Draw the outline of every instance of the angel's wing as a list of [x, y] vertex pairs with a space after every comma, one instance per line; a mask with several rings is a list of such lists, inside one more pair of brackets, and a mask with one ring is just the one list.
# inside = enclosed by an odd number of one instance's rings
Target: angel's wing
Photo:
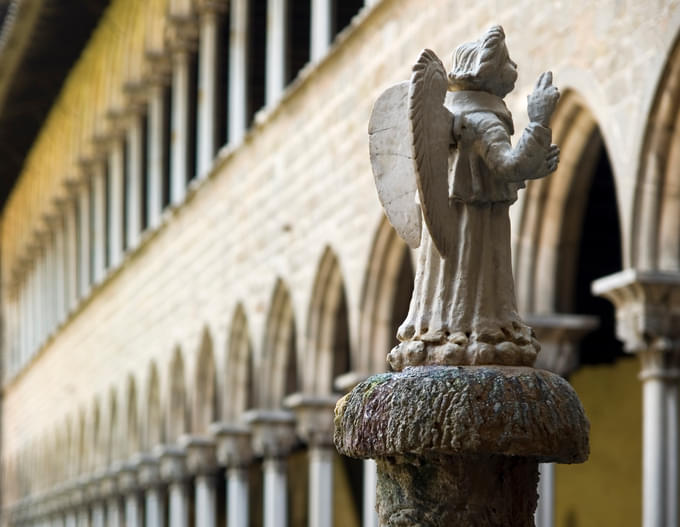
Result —
[[380, 96], [374, 105], [369, 122], [369, 146], [371, 163], [378, 195], [388, 219], [399, 235], [413, 248], [419, 247], [422, 222], [420, 208], [416, 200], [417, 184], [412, 155], [412, 141], [408, 113], [409, 82], [405, 81], [389, 88]]
[[452, 219], [449, 204], [449, 194], [448, 171], [453, 118], [453, 114], [443, 106], [448, 86], [447, 73], [441, 61], [432, 50], [424, 49], [414, 66], [409, 88], [408, 110], [413, 141], [412, 146], [412, 155], [415, 162], [418, 189], [420, 194], [420, 203], [425, 221], [437, 250], [445, 258], [453, 254], [455, 241], [451, 235], [454, 230], [451, 224]]

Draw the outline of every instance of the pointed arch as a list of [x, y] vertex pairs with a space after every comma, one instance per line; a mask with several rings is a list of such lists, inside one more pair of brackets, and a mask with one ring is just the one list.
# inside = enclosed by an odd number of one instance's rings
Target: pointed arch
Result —
[[144, 421], [144, 450], [151, 450], [155, 445], [162, 444], [164, 440], [164, 435], [162, 408], [161, 404], [159, 380], [158, 369], [155, 362], [151, 362], [149, 369], [149, 374], [147, 386], [146, 405], [146, 417]]
[[631, 259], [633, 267], [644, 270], [680, 271], [680, 173], [677, 168], [680, 163], [680, 43], [677, 39], [662, 74], [647, 123], [637, 177], [632, 230]]
[[86, 424], [85, 413], [81, 410], [78, 415], [77, 436], [75, 443], [74, 462], [74, 475], [81, 475], [85, 474], [86, 470], [85, 462], [87, 455]]
[[141, 444], [140, 439], [140, 427], [138, 405], [137, 385], [133, 376], [129, 375], [127, 380], [126, 399], [125, 428], [125, 454], [128, 457], [140, 451]]
[[167, 413], [167, 437], [168, 441], [175, 442], [179, 436], [188, 431], [188, 418], [189, 416], [186, 397], [186, 383], [184, 362], [180, 348], [176, 348], [170, 368], [170, 377]]
[[254, 407], [253, 364], [253, 354], [252, 347], [246, 314], [243, 305], [239, 303], [236, 308], [232, 321], [227, 350], [225, 393], [223, 404], [223, 416], [229, 422], [238, 420], [239, 416], [248, 409]]
[[92, 409], [92, 419], [90, 425], [91, 436], [90, 439], [91, 443], [89, 448], [90, 452], [90, 456], [87, 462], [90, 471], [94, 472], [103, 467], [102, 450], [103, 435], [102, 428], [102, 419], [99, 399], [95, 396]]
[[216, 370], [213, 349], [213, 340], [207, 328], [204, 328], [202, 335], [198, 358], [194, 388], [194, 405], [192, 414], [193, 418], [192, 428], [195, 433], [203, 435], [207, 434], [209, 425], [217, 419], [217, 399]]
[[414, 273], [412, 259], [407, 245], [383, 216], [376, 233], [365, 274], [360, 307], [359, 343], [357, 355], [353, 359], [353, 363], [357, 365], [356, 369], [364, 374], [386, 371], [386, 357], [391, 348], [397, 343], [396, 338], [397, 329], [406, 317], [413, 288]]
[[[573, 313], [574, 294], [580, 241], [588, 198], [602, 153], [607, 154], [598, 124], [585, 102], [575, 90], [565, 92], [553, 117], [553, 139], [561, 148], [560, 164], [557, 171], [549, 177], [528, 182], [520, 223], [515, 255], [516, 285], [519, 306], [522, 311], [533, 313]], [[616, 218], [620, 217], [615, 190], [608, 205], [615, 207]], [[620, 231], [611, 234], [617, 238], [620, 253]]]
[[348, 314], [344, 283], [337, 256], [330, 247], [326, 247], [321, 258], [314, 283], [308, 315], [306, 332], [305, 369], [303, 376], [304, 390], [310, 393], [327, 394], [332, 392], [334, 378], [349, 371], [351, 367]]
[[267, 318], [263, 347], [262, 368], [262, 377], [264, 381], [261, 391], [258, 395], [258, 404], [263, 407], [274, 408], [280, 406], [285, 396], [298, 390], [297, 345], [297, 340], [294, 313], [288, 289], [284, 282], [279, 278], [276, 283]]

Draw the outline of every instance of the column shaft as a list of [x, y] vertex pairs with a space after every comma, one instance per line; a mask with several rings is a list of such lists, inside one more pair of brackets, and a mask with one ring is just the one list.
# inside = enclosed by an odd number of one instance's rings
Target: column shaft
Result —
[[78, 290], [79, 298], [85, 298], [88, 294], [90, 289], [91, 273], [91, 267], [90, 226], [90, 193], [89, 186], [85, 184], [80, 187], [78, 201], [79, 215], [78, 213], [79, 247], [78, 258], [79, 262], [78, 269], [78, 278], [79, 286]]
[[216, 127], [215, 123], [216, 101], [217, 42], [218, 38], [218, 14], [211, 10], [202, 12], [200, 22], [199, 65], [198, 129], [198, 159], [197, 174], [199, 178], [205, 177], [210, 169], [215, 153], [215, 137]]
[[34, 354], [37, 350], [42, 345], [45, 333], [45, 307], [43, 293], [45, 289], [45, 258], [44, 247], [40, 247], [37, 257], [37, 261], [36, 280], [34, 286], [34, 308], [36, 315], [37, 327], [35, 343], [33, 347], [32, 354]]
[[76, 517], [75, 512], [71, 511], [70, 511], [66, 513], [65, 518], [65, 527], [77, 527]]
[[230, 527], [249, 527], [249, 503], [248, 480], [248, 473], [247, 469], [237, 467], [228, 469], [227, 476], [227, 500], [228, 520], [227, 525]]
[[215, 477], [212, 475], [197, 475], [195, 480], [196, 502], [196, 517], [195, 515], [196, 524], [205, 527], [216, 527], [216, 492]]
[[56, 296], [55, 327], [63, 323], [66, 317], [67, 312], [66, 305], [66, 290], [68, 285], [66, 271], [65, 229], [65, 224], [60, 217], [56, 227], [55, 236], [55, 268]]
[[309, 502], [309, 513], [310, 525], [317, 527], [332, 527], [333, 523], [333, 456], [334, 450], [330, 447], [312, 447], [309, 453], [310, 459]]
[[174, 51], [173, 58], [172, 85], [172, 128], [171, 177], [170, 200], [173, 205], [178, 205], [183, 202], [186, 194], [188, 159], [188, 127], [189, 109], [188, 105], [189, 87], [189, 55], [186, 49]]
[[146, 500], [145, 514], [146, 516], [145, 527], [162, 527], [165, 525], [164, 512], [162, 505], [161, 492], [160, 488], [156, 487], [151, 487], [146, 490], [145, 498]]
[[78, 511], [77, 522], [77, 527], [90, 527], [89, 522], [90, 518], [89, 517], [89, 511], [87, 506], [81, 506]]
[[288, 524], [287, 493], [286, 460], [278, 458], [269, 458], [264, 460], [264, 499], [263, 503], [264, 507], [264, 527], [286, 527]]
[[269, 106], [275, 104], [279, 99], [285, 87], [286, 79], [287, 33], [287, 0], [268, 0], [267, 11], [266, 68], [265, 104]]
[[[98, 284], [103, 280], [105, 275], [106, 253], [106, 243], [107, 239], [105, 213], [106, 215], [106, 191], [104, 167], [101, 163], [97, 163], [92, 182], [93, 186], [93, 198], [92, 211], [94, 216], [92, 237], [93, 249], [93, 264], [94, 278], [93, 283]], [[116, 177], [112, 174], [112, 180]], [[112, 220], [111, 224], [116, 224]]]
[[248, 66], [249, 5], [248, 0], [231, 0], [230, 33], [229, 88], [228, 113], [228, 135], [230, 144], [237, 144], [241, 142], [247, 128], [247, 112], [248, 106], [247, 102], [248, 96], [247, 90]]
[[78, 267], [77, 256], [78, 251], [77, 244], [77, 232], [75, 204], [72, 201], [65, 206], [65, 278], [66, 288], [65, 297], [67, 316], [76, 308], [77, 302], [77, 265]]
[[105, 527], [105, 512], [103, 503], [98, 503], [93, 506], [92, 511], [92, 527]]
[[665, 466], [666, 447], [664, 438], [665, 434], [665, 396], [664, 381], [656, 377], [649, 377], [643, 380], [643, 527], [666, 527], [665, 516], [665, 503], [666, 499], [665, 484], [666, 471]]
[[332, 30], [331, 24], [332, 20], [332, 4], [331, 0], [311, 0], [311, 31], [310, 54], [311, 59], [314, 63], [324, 57], [330, 45], [332, 38], [331, 32]]
[[140, 500], [138, 495], [136, 492], [132, 492], [125, 497], [125, 527], [143, 527], [142, 509], [140, 506]]
[[121, 524], [122, 515], [121, 514], [121, 502], [117, 497], [113, 497], [108, 500], [107, 505], [107, 527], [119, 527]]
[[181, 482], [172, 482], [169, 487], [169, 527], [186, 527], [189, 525], [188, 509], [188, 502], [187, 489], [185, 484]]
[[375, 461], [371, 459], [364, 460], [363, 473], [364, 499], [363, 516], [362, 526], [366, 527], [378, 527], [378, 518], [376, 508], [377, 471], [377, 466]]
[[147, 207], [147, 221], [149, 228], [153, 229], [159, 227], [163, 203], [163, 176], [165, 171], [163, 150], [164, 128], [164, 90], [162, 85], [154, 84], [151, 89], [149, 104], [148, 149], [148, 165], [147, 172], [148, 176]]
[[539, 486], [538, 491], [539, 497], [535, 517], [536, 527], [553, 527], [554, 523], [554, 496], [555, 474], [555, 465], [551, 463], [543, 463], [539, 465]]
[[123, 260], [123, 244], [124, 204], [124, 194], [125, 190], [124, 173], [124, 164], [123, 145], [122, 140], [116, 139], [111, 150], [108, 161], [109, 165], [108, 212], [109, 220], [108, 224], [109, 264], [109, 268], [117, 268]]
[[127, 249], [131, 250], [138, 246], [142, 229], [142, 179], [143, 175], [142, 158], [142, 149], [143, 145], [142, 136], [142, 116], [138, 114], [133, 114], [130, 125], [127, 130], [126, 138], [128, 155], [127, 156], [127, 182], [126, 187], [127, 201], [126, 244]]
[[677, 527], [679, 518], [678, 513], [679, 488], [678, 481], [678, 469], [679, 430], [678, 413], [680, 409], [678, 404], [679, 390], [677, 379], [666, 379], [665, 396], [666, 402], [665, 406], [666, 416], [666, 453], [665, 457], [666, 467], [666, 501], [667, 507], [666, 520], [666, 524], [673, 527]]

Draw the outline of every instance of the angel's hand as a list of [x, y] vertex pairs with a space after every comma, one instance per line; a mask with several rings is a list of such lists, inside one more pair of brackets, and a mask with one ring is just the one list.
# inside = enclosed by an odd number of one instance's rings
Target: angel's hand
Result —
[[553, 113], [560, 95], [558, 88], [552, 85], [552, 72], [545, 72], [540, 75], [534, 90], [528, 97], [528, 114], [531, 122], [537, 123], [543, 126], [549, 126], [550, 119]]

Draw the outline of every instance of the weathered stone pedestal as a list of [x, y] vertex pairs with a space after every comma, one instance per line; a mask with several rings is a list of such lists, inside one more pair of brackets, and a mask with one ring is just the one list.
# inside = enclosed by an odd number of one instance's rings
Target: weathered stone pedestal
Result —
[[359, 458], [376, 458], [378, 467], [377, 508], [381, 527], [522, 527], [535, 525], [533, 517], [537, 499], [538, 462], [579, 463], [588, 457], [588, 422], [575, 392], [563, 378], [549, 372], [526, 367], [471, 366], [426, 366], [407, 368], [401, 372], [376, 375], [359, 384], [353, 391], [338, 402], [335, 412], [335, 445], [342, 454]]

